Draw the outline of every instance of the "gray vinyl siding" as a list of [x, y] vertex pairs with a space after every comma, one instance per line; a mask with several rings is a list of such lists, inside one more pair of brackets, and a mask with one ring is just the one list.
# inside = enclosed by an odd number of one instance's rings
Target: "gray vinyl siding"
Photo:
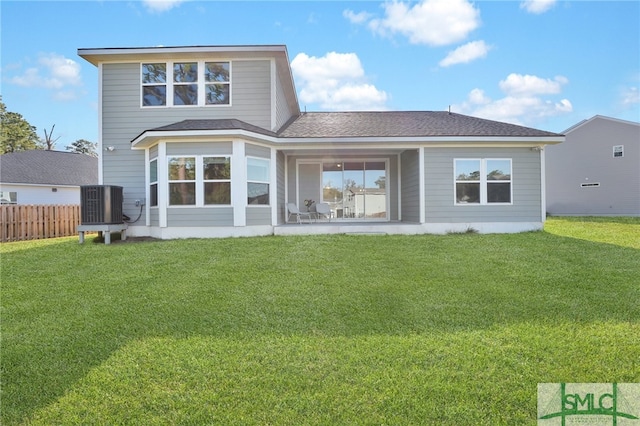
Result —
[[218, 155], [223, 156], [230, 156], [232, 153], [232, 142], [212, 142], [208, 143], [167, 143], [166, 148], [167, 155], [210, 155], [214, 156]]
[[252, 206], [246, 208], [246, 226], [267, 225], [271, 225], [271, 208], [268, 206]]
[[276, 96], [276, 128], [271, 130], [277, 131], [291, 118], [292, 114], [288, 104], [284, 93], [283, 86], [278, 75], [277, 79]]
[[152, 159], [157, 158], [158, 154], [158, 146], [156, 145], [149, 149], [149, 158]]
[[420, 222], [419, 193], [419, 152], [416, 150], [409, 150], [401, 153], [401, 190], [402, 194], [401, 198], [402, 222]]
[[247, 156], [263, 158], [270, 159], [271, 155], [271, 149], [267, 147], [251, 144], [247, 143], [245, 146], [245, 155]]
[[[545, 149], [546, 161], [547, 211], [553, 215], [621, 215], [640, 216], [640, 124], [608, 119], [604, 117], [597, 117], [588, 122], [568, 131], [565, 142], [559, 145], [549, 146]], [[613, 158], [613, 146], [624, 145], [624, 157]], [[582, 183], [599, 183], [599, 187], [581, 187]]]
[[[114, 146], [114, 152], [105, 152], [103, 156], [103, 183], [107, 185], [118, 185], [123, 187], [124, 201], [124, 213], [131, 217], [137, 217], [139, 210], [134, 204], [135, 200], [145, 198], [146, 191], [144, 155], [143, 150], [131, 150], [131, 140], [146, 130], [188, 119], [234, 118], [268, 129], [271, 127], [270, 60], [254, 60], [250, 61], [232, 61], [232, 69], [231, 106], [199, 107], [173, 107], [141, 108], [140, 63], [102, 64], [102, 147]], [[140, 223], [145, 223], [144, 210]]]
[[178, 208], [167, 208], [167, 223], [169, 227], [202, 227], [225, 226], [233, 226], [233, 208], [229, 207], [191, 208], [180, 207]]
[[[542, 220], [541, 207], [540, 153], [526, 148], [463, 148], [457, 149], [435, 148], [425, 148], [425, 193], [426, 223], [501, 222], [538, 222]], [[454, 162], [458, 158], [512, 158], [512, 205], [455, 205]]]

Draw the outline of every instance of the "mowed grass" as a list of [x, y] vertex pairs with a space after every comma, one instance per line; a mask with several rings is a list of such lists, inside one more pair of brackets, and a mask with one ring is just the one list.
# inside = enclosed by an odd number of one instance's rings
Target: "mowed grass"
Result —
[[79, 245], [76, 237], [1, 245], [1, 310], [2, 355], [1, 424], [327, 424], [536, 424], [537, 382], [640, 382], [640, 218], [551, 218], [542, 232], [509, 235], [383, 236], [348, 235], [136, 242]]

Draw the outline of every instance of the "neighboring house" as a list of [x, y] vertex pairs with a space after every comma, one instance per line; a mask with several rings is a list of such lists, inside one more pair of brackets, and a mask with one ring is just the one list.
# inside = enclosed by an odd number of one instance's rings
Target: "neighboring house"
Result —
[[[281, 45], [78, 49], [78, 55], [99, 68], [100, 183], [124, 187], [124, 214], [141, 219], [129, 225], [128, 235], [164, 238], [244, 236], [295, 233], [351, 232], [414, 233], [463, 232], [472, 228], [481, 232], [515, 232], [541, 229], [545, 219], [544, 146], [563, 142], [564, 135], [447, 112], [300, 112], [286, 47]], [[302, 206], [305, 199], [330, 203], [335, 220], [324, 225], [288, 226], [286, 203]]]
[[640, 123], [627, 121], [597, 115], [573, 126], [565, 131], [566, 137], [565, 143], [547, 148], [546, 162], [547, 182], [547, 211], [553, 215], [609, 215], [640, 216]]
[[80, 204], [80, 185], [98, 184], [98, 159], [87, 155], [68, 152], [41, 150], [28, 150], [0, 155], [0, 196], [2, 204], [33, 204], [37, 205], [48, 204], [62, 205], [71, 204]]

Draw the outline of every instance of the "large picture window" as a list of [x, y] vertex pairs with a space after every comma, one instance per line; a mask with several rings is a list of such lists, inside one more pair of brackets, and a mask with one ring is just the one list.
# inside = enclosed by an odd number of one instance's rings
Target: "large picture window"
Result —
[[168, 157], [169, 206], [175, 206], [231, 205], [231, 161], [229, 156], [194, 156], [192, 157]]
[[204, 195], [204, 205], [227, 205], [231, 204], [231, 178], [230, 157], [204, 157], [202, 161], [203, 167]]
[[196, 161], [195, 157], [170, 157], [168, 160], [169, 198], [169, 205], [173, 206], [180, 205], [196, 205]]
[[248, 197], [247, 202], [250, 205], [269, 205], [269, 190], [270, 168], [270, 160], [265, 159], [248, 157], [247, 160], [247, 193]]
[[512, 163], [511, 159], [454, 159], [455, 187], [455, 203], [460, 205], [477, 204], [510, 204], [512, 201]]
[[227, 61], [210, 62], [200, 61], [193, 61], [189, 62], [147, 63], [141, 64], [142, 107], [184, 106], [204, 106], [231, 105], [231, 83], [230, 79], [231, 63]]

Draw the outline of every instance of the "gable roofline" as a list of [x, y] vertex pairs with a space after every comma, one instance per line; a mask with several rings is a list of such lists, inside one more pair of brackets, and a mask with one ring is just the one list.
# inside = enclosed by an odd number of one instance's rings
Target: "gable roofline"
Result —
[[618, 123], [623, 124], [631, 125], [640, 126], [640, 122], [637, 122], [620, 119], [615, 118], [601, 115], [595, 115], [589, 119], [585, 119], [575, 124], [567, 129], [562, 133], [567, 134], [595, 120], [600, 119]]

